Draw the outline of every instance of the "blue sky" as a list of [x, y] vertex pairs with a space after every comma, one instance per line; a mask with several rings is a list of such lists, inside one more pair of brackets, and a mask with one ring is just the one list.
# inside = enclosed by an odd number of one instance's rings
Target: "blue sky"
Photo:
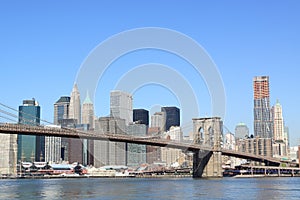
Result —
[[[296, 0], [276, 1], [267, 0], [261, 1], [205, 1], [193, 0], [181, 1], [177, 0], [125, 1], [66, 1], [62, 2], [44, 1], [8, 1], [3, 0], [0, 4], [0, 36], [1, 98], [0, 102], [16, 108], [21, 104], [23, 99], [36, 98], [42, 107], [42, 118], [53, 122], [53, 104], [63, 95], [69, 95], [81, 65], [90, 52], [103, 41], [111, 36], [130, 29], [146, 27], [159, 27], [172, 29], [187, 35], [199, 43], [209, 54], [217, 66], [223, 80], [226, 93], [226, 109], [225, 124], [233, 133], [236, 123], [245, 122], [253, 133], [253, 100], [252, 77], [260, 75], [270, 75], [271, 103], [274, 104], [278, 98], [283, 106], [285, 123], [290, 129], [292, 145], [298, 144], [300, 129], [298, 122], [300, 97], [299, 92], [300, 56], [300, 12], [300, 2]], [[114, 62], [99, 84], [94, 98], [97, 116], [103, 116], [109, 114], [109, 91], [113, 89], [120, 78], [130, 70], [139, 65], [146, 63], [160, 63], [169, 66], [185, 77], [196, 92], [199, 103], [199, 116], [211, 115], [210, 97], [204, 81], [191, 70], [191, 66], [183, 60], [169, 53], [155, 50], [143, 50], [128, 54]], [[180, 100], [167, 89], [155, 84], [145, 86], [136, 91], [134, 95], [134, 107], [153, 110], [159, 105], [180, 105]], [[189, 119], [183, 119], [188, 124]]]

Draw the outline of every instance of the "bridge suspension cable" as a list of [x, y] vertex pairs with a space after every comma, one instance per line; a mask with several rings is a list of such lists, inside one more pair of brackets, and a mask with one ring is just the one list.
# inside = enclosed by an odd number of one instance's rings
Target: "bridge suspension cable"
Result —
[[[25, 116], [26, 116], [38, 119], [39, 120], [42, 122], [44, 122], [48, 124], [54, 125], [53, 122], [50, 122], [39, 117], [37, 117], [28, 113], [26, 113], [22, 111], [20, 111], [11, 107], [11, 106], [6, 105], [0, 102], [0, 106], [2, 106], [8, 109], [16, 112], [21, 113]], [[12, 115], [10, 116], [14, 115], [13, 117], [17, 118], [17, 119], [19, 118], [18, 115], [13, 114], [9, 112], [2, 110], [0, 110], [1, 113], [3, 111], [7, 113], [5, 114]], [[24, 121], [32, 123], [32, 121], [25, 118], [21, 119], [24, 120]]]

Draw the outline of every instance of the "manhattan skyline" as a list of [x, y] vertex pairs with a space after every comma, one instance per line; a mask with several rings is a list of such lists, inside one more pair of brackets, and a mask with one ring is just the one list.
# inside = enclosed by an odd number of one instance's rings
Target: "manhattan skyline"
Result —
[[[270, 76], [270, 102], [271, 106], [275, 105], [278, 98], [282, 106], [285, 123], [290, 129], [290, 137], [291, 145], [298, 144], [300, 128], [297, 124], [299, 109], [297, 105], [300, 100], [297, 86], [300, 60], [298, 56], [300, 52], [300, 29], [298, 25], [300, 3], [296, 1], [263, 1], [250, 1], [242, 2], [234, 1], [214, 2], [192, 1], [186, 2], [174, 1], [154, 1], [141, 3], [137, 1], [131, 1], [127, 3], [120, 1], [112, 1], [81, 3], [64, 2], [55, 4], [48, 2], [29, 1], [16, 3], [10, 2], [2, 2], [0, 15], [2, 27], [0, 52], [1, 56], [0, 63], [2, 71], [1, 85], [2, 91], [1, 103], [17, 108], [21, 104], [23, 99], [36, 98], [42, 108], [41, 118], [53, 122], [53, 104], [62, 96], [70, 96], [76, 77], [81, 65], [89, 54], [95, 47], [108, 38], [120, 32], [136, 28], [151, 27], [160, 27], [178, 31], [192, 38], [205, 49], [217, 66], [223, 81], [226, 97], [226, 114], [223, 123], [233, 132], [236, 125], [241, 122], [245, 122], [253, 135], [253, 96], [252, 79], [256, 76]], [[143, 50], [128, 54], [115, 61], [100, 81], [95, 96], [91, 96], [95, 109], [95, 115], [99, 117], [109, 115], [109, 94], [123, 74], [139, 65], [146, 63], [160, 63], [168, 65], [185, 77], [196, 92], [199, 102], [199, 116], [210, 116], [211, 109], [209, 92], [201, 76], [195, 75], [187, 62], [169, 53], [155, 50]], [[175, 106], [180, 107], [178, 99], [168, 90], [158, 85], [147, 85], [136, 91], [133, 95], [133, 108], [143, 108], [150, 111], [158, 105], [163, 106]], [[81, 94], [81, 103], [85, 99], [86, 91]], [[183, 121], [192, 121], [192, 117]], [[69, 8], [69, 12], [64, 11]]]

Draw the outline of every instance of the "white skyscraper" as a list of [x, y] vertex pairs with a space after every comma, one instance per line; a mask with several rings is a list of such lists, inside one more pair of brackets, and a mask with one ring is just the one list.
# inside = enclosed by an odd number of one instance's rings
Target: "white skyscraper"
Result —
[[275, 142], [275, 144], [273, 144], [273, 156], [281, 158], [282, 157], [286, 157], [288, 154], [288, 139], [284, 129], [284, 122], [282, 110], [282, 106], [280, 104], [278, 100], [277, 99], [277, 103], [273, 106], [272, 110], [273, 112], [273, 123], [274, 127], [273, 134], [274, 132], [273, 138]]
[[275, 106], [273, 108], [274, 126], [274, 140], [280, 140], [284, 141], [285, 140], [284, 133], [284, 124], [282, 111], [282, 107], [277, 99], [277, 102]]
[[127, 125], [132, 122], [133, 122], [133, 111], [132, 107], [133, 99], [131, 94], [125, 92], [119, 91], [111, 91], [110, 96], [110, 111], [111, 117], [125, 119], [125, 121], [126, 125]]
[[90, 98], [88, 93], [87, 91], [87, 95], [83, 103], [82, 110], [82, 123], [84, 124], [88, 124], [90, 125], [90, 129], [93, 129], [94, 127], [94, 108], [93, 103]]
[[161, 131], [165, 131], [166, 117], [166, 113], [164, 112], [155, 112], [157, 113], [153, 113], [155, 114], [151, 116], [151, 127], [159, 127]]
[[71, 119], [75, 119], [77, 120], [77, 124], [80, 124], [81, 122], [81, 109], [80, 94], [78, 89], [77, 84], [75, 84], [71, 93], [70, 105], [69, 114], [69, 118]]

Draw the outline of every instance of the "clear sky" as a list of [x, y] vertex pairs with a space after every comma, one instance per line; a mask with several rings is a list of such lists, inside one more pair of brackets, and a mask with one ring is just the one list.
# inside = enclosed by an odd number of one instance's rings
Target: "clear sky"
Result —
[[[300, 56], [300, 1], [284, 0], [242, 1], [238, 0], [214, 1], [186, 0], [160, 0], [142, 1], [138, 0], [118, 1], [25, 1], [4, 0], [0, 1], [0, 43], [1, 95], [0, 102], [16, 108], [21, 104], [23, 99], [30, 99], [34, 97], [38, 100], [42, 108], [42, 118], [53, 122], [53, 105], [62, 95], [70, 95], [76, 77], [81, 65], [92, 50], [103, 41], [113, 35], [130, 29], [146, 27], [159, 27], [172, 29], [187, 35], [199, 43], [211, 57], [217, 66], [224, 83], [226, 95], [226, 116], [224, 120], [225, 125], [233, 132], [236, 124], [240, 122], [245, 122], [253, 134], [253, 97], [252, 80], [254, 76], [265, 75], [270, 75], [271, 105], [275, 104], [278, 98], [282, 105], [285, 123], [290, 129], [290, 137], [292, 146], [298, 144], [300, 136], [299, 115], [299, 109], [300, 96], [299, 92]], [[170, 53], [154, 50], [142, 50], [124, 56], [114, 62], [99, 84], [94, 99], [97, 116], [104, 116], [109, 114], [109, 93], [124, 74], [139, 65], [146, 63], [159, 63], [167, 65], [182, 74], [196, 92], [199, 103], [199, 116], [211, 115], [210, 97], [204, 82], [191, 71], [188, 63]], [[166, 88], [154, 84], [142, 87], [134, 93], [134, 108], [143, 108], [154, 110], [159, 105], [180, 105], [180, 100]], [[182, 119], [188, 124], [192, 119]]]

